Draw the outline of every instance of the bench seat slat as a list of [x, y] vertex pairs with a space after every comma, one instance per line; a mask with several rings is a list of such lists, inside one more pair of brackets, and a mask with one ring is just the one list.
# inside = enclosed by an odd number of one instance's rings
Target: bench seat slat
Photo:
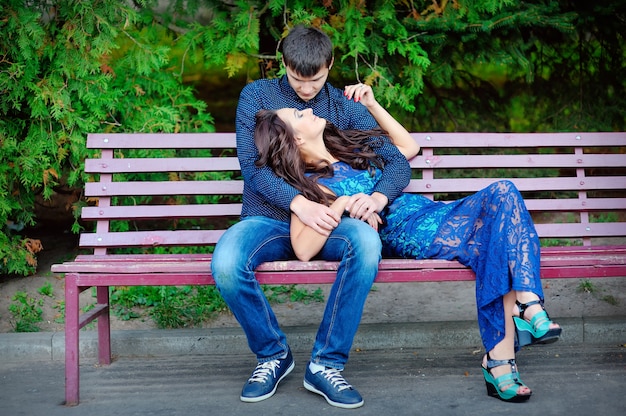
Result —
[[[73, 262], [104, 262], [127, 261], [166, 261], [170, 262], [179, 261], [210, 261], [213, 255], [209, 253], [164, 254], [153, 254], [143, 253], [141, 254], [108, 254], [104, 255], [92, 254], [81, 254], [77, 255]], [[626, 245], [619, 245], [599, 246], [560, 246], [542, 247], [541, 252], [543, 257], [548, 256], [570, 256], [577, 255], [590, 256], [599, 255], [603, 256], [608, 255], [618, 255], [622, 256], [626, 255]], [[392, 259], [382, 259], [386, 265], [395, 264], [406, 262], [411, 262], [414, 260], [400, 259]], [[442, 260], [428, 260], [440, 262]], [[301, 263], [295, 261], [293, 263]]]
[[[127, 274], [112, 272], [79, 274], [75, 275], [77, 287], [106, 286], [150, 286], [173, 285], [177, 286], [194, 285], [211, 285], [215, 284], [210, 272], [194, 272], [176, 273], [171, 271], [165, 273], [141, 274]], [[475, 279], [473, 272], [467, 268], [447, 268], [444, 273], [438, 269], [380, 269], [375, 282], [381, 283], [402, 282], [422, 282], [471, 281]], [[257, 278], [260, 284], [332, 284], [336, 277], [336, 270], [323, 270], [307, 271], [297, 270], [295, 271], [274, 271], [270, 272], [262, 271], [257, 273]], [[624, 276], [626, 272], [626, 265], [602, 265], [591, 267], [585, 264], [581, 266], [555, 267], [542, 269], [541, 274], [542, 278], [599, 278]]]
[[[53, 271], [58, 272], [100, 273], [147, 274], [172, 272], [177, 273], [208, 273], [210, 269], [209, 265], [212, 258], [212, 254], [147, 254], [143, 255], [131, 254], [121, 255], [80, 255], [74, 261], [53, 265]], [[626, 266], [626, 246], [600, 246], [592, 248], [580, 248], [576, 247], [564, 248], [547, 247], [542, 248], [541, 263], [542, 267], [565, 267], [582, 266], [619, 265]], [[379, 270], [457, 269], [466, 269], [466, 267], [455, 261], [432, 259], [415, 260], [395, 258], [385, 258], [380, 263]], [[303, 262], [294, 260], [263, 263], [257, 270], [259, 272], [336, 271], [338, 266], [337, 262], [318, 260]]]

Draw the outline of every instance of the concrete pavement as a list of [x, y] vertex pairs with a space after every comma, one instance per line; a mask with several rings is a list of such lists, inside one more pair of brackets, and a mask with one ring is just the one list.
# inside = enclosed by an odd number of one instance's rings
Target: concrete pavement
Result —
[[113, 346], [115, 360], [111, 366], [99, 367], [95, 358], [95, 338], [93, 332], [81, 332], [81, 404], [75, 407], [64, 407], [63, 333], [0, 334], [0, 415], [187, 415], [304, 415], [335, 414], [350, 412], [363, 415], [492, 415], [514, 412], [521, 415], [622, 415], [626, 413], [624, 390], [626, 386], [626, 316], [585, 318], [562, 318], [558, 320], [564, 329], [563, 338], [556, 344], [526, 348], [519, 352], [517, 358], [522, 378], [533, 390], [533, 397], [525, 404], [505, 403], [487, 396], [480, 368], [482, 352], [475, 321], [369, 324], [360, 326], [344, 376], [360, 391], [365, 401], [364, 407], [354, 410], [338, 409], [328, 405], [322, 397], [306, 391], [302, 386], [302, 380], [316, 328], [311, 326], [285, 328], [296, 359], [296, 369], [281, 384], [275, 396], [263, 402], [252, 404], [239, 402], [239, 392], [256, 363], [239, 328], [131, 331], [113, 331]]
[[0, 364], [0, 415], [52, 416], [63, 415], [98, 416], [123, 415], [303, 415], [339, 414], [380, 415], [490, 415], [517, 414], [521, 415], [616, 416], [625, 414], [624, 388], [626, 384], [626, 364], [623, 346], [570, 345], [558, 343], [524, 350], [518, 354], [518, 363], [523, 379], [533, 390], [533, 396], [528, 402], [520, 404], [502, 402], [487, 395], [480, 368], [481, 354], [466, 348], [431, 349], [427, 348], [364, 350], [353, 353], [344, 375], [362, 394], [366, 405], [356, 410], [339, 409], [328, 405], [322, 397], [306, 391], [301, 385], [308, 352], [295, 352], [296, 368], [280, 385], [274, 397], [259, 403], [244, 403], [239, 400], [240, 389], [256, 363], [250, 354], [216, 354], [146, 357], [119, 357], [111, 366], [99, 367], [87, 362], [81, 366], [81, 403], [74, 407], [63, 407], [63, 364], [58, 361], [26, 361]]

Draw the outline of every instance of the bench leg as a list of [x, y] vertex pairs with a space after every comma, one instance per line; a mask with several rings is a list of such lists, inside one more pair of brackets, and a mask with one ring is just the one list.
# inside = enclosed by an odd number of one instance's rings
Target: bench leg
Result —
[[65, 309], [66, 314], [65, 321], [65, 405], [72, 406], [79, 404], [79, 296], [80, 292], [76, 284], [77, 274], [66, 274], [65, 279]]
[[109, 365], [111, 361], [110, 322], [109, 299], [109, 287], [103, 287], [99, 286], [97, 289], [97, 303], [103, 305], [107, 305], [107, 308], [98, 317], [97, 327], [98, 329], [98, 349], [99, 363], [102, 365]]

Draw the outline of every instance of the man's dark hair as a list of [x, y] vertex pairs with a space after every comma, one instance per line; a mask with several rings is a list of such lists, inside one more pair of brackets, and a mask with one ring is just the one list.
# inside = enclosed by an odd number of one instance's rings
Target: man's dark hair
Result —
[[284, 64], [299, 75], [305, 77], [310, 77], [315, 75], [324, 67], [330, 68], [333, 58], [333, 46], [329, 37], [322, 31], [314, 27], [309, 27], [301, 25], [296, 25], [283, 40], [280, 49], [282, 53]]

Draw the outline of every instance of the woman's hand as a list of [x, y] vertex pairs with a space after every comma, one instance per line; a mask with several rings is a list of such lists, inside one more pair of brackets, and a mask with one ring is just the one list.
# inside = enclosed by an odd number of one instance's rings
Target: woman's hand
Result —
[[360, 84], [349, 85], [344, 88], [344, 94], [348, 99], [352, 99], [356, 102], [361, 102], [368, 110], [382, 129], [386, 131], [393, 143], [404, 156], [409, 160], [416, 156], [419, 152], [420, 148], [416, 141], [412, 138], [410, 134], [391, 114], [376, 101], [372, 88], [366, 84], [358, 83]]
[[350, 213], [350, 217], [366, 221], [368, 221], [372, 215], [382, 211], [388, 202], [387, 197], [380, 193], [376, 192], [373, 195], [369, 195], [362, 193], [355, 194], [350, 197], [344, 209]]
[[371, 87], [362, 83], [358, 83], [360, 84], [355, 84], [344, 87], [344, 96], [349, 99], [352, 99], [356, 102], [361, 102], [364, 106], [368, 108], [376, 104], [377, 104], [373, 91]]
[[378, 227], [381, 223], [382, 225], [382, 220], [378, 214], [379, 213], [373, 213], [368, 219], [366, 222], [371, 226], [377, 231], [378, 231]]

